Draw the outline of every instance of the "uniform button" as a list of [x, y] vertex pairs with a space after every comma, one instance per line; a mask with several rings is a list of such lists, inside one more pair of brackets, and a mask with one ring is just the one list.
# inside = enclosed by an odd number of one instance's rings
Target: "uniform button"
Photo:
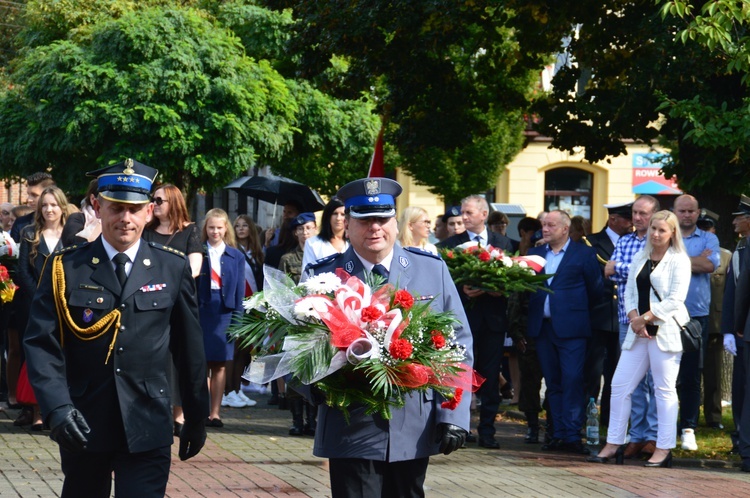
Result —
[[117, 354], [122, 354], [124, 352], [124, 348], [120, 347], [119, 347], [117, 351], [119, 353]]
[[119, 368], [118, 367], [115, 371], [116, 375], [119, 375], [117, 376], [121, 375], [121, 369]]
[[120, 306], [121, 309], [125, 309], [126, 308], [126, 304], [124, 303], [123, 302]]
[[156, 307], [158, 304], [155, 300], [152, 304], [152, 306]]
[[613, 300], [617, 300], [619, 298], [617, 296], [613, 296]]
[[93, 301], [89, 300], [88, 299], [87, 304], [92, 304], [92, 302]]
[[122, 333], [123, 332], [126, 330], [126, 327], [123, 325], [121, 325], [119, 329]]
[[163, 388], [162, 390], [161, 388], [159, 391], [160, 394], [163, 394], [164, 392]]

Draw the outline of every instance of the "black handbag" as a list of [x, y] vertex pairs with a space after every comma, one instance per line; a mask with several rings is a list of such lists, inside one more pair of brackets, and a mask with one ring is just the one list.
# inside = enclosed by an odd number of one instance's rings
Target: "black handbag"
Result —
[[[680, 325], [675, 316], [673, 318], [680, 329], [683, 352], [688, 352], [702, 351], [702, 327], [698, 319], [692, 318], [684, 325]], [[661, 301], [660, 296], [651, 283], [651, 287], [658, 300]]]

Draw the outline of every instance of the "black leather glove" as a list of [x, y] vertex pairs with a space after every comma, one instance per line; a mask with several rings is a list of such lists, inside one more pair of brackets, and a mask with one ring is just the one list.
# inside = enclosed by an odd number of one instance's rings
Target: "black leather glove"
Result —
[[205, 444], [206, 438], [205, 420], [201, 420], [197, 422], [186, 420], [180, 433], [179, 456], [180, 460], [184, 461], [198, 454]]
[[439, 452], [447, 455], [460, 448], [464, 445], [468, 432], [460, 427], [447, 423], [440, 423], [437, 427], [437, 433], [436, 442], [440, 444], [439, 448]]
[[90, 429], [82, 414], [71, 405], [64, 405], [53, 410], [47, 418], [48, 424], [51, 429], [50, 437], [55, 441], [64, 449], [70, 452], [79, 452], [85, 449], [88, 441], [84, 434], [88, 434]]

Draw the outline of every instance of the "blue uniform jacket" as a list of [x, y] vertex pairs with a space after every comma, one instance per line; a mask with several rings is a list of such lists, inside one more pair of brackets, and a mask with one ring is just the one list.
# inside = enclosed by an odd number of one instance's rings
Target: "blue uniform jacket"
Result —
[[[350, 409], [350, 424], [346, 423], [342, 412], [323, 404], [319, 406], [317, 427], [313, 455], [329, 458], [357, 458], [393, 462], [427, 457], [438, 453], [435, 429], [439, 423], [454, 424], [468, 431], [470, 419], [470, 394], [466, 393], [456, 410], [442, 409], [443, 397], [430, 390], [422, 394], [407, 395], [405, 408], [391, 410], [391, 420], [385, 420], [378, 415], [365, 415], [363, 407]], [[389, 283], [425, 297], [435, 296], [432, 307], [435, 311], [453, 311], [459, 321], [455, 326], [456, 341], [466, 347], [466, 365], [473, 366], [472, 338], [458, 293], [444, 262], [435, 256], [416, 250], [407, 250], [395, 245], [393, 259], [390, 270]], [[308, 267], [314, 274], [334, 271], [338, 268], [342, 268], [352, 275], [364, 278], [364, 268], [351, 246], [345, 253], [326, 258]]]

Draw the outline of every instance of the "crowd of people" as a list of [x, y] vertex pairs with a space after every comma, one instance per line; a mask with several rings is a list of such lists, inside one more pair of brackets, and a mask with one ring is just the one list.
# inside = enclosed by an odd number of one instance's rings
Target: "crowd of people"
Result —
[[[48, 173], [28, 176], [26, 206], [0, 205], [0, 231], [6, 251], [2, 263], [10, 267], [18, 288], [12, 302], [2, 306], [3, 362], [2, 394], [10, 408], [20, 409], [15, 425], [48, 430], [61, 445], [66, 476], [77, 476], [87, 467], [104, 465], [79, 456], [82, 448], [113, 452], [112, 461], [134, 452], [153, 451], [153, 461], [165, 462], [161, 432], [155, 431], [145, 443], [130, 415], [120, 414], [116, 427], [97, 419], [102, 411], [116, 412], [124, 397], [149, 399], [161, 417], [168, 407], [171, 433], [181, 439], [180, 457], [188, 458], [201, 449], [206, 427], [223, 428], [222, 407], [254, 407], [253, 393], [272, 392], [268, 402], [291, 412], [290, 436], [316, 436], [315, 454], [330, 458], [333, 495], [343, 496], [364, 482], [400, 496], [419, 496], [429, 455], [449, 452], [467, 443], [497, 450], [496, 417], [503, 397], [517, 404], [527, 419], [526, 443], [542, 443], [541, 450], [586, 455], [592, 464], [644, 457], [646, 466], [671, 467], [673, 447], [695, 451], [700, 405], [709, 427], [721, 428], [721, 366], [723, 349], [735, 356], [732, 384], [733, 444], [750, 472], [750, 408], [744, 411], [748, 348], [744, 347], [750, 280], [745, 241], [750, 232], [750, 199], [743, 197], [732, 222], [740, 241], [734, 253], [720, 248], [714, 231], [719, 219], [688, 194], [675, 198], [673, 210], [661, 210], [658, 199], [644, 194], [630, 204], [609, 205], [606, 226], [593, 234], [586, 219], [557, 210], [516, 221], [518, 240], [508, 237], [509, 217], [500, 211], [491, 212], [484, 196], [469, 196], [432, 222], [424, 208], [410, 205], [397, 216], [395, 200], [402, 188], [390, 179], [358, 180], [342, 188], [317, 216], [291, 201], [284, 205], [281, 226], [264, 230], [245, 214], [232, 221], [223, 209], [209, 209], [200, 226], [191, 221], [183, 194], [172, 184], [154, 184], [156, 172], [141, 163], [127, 162], [97, 172], [79, 206], [72, 205]], [[378, 272], [393, 283], [414, 274], [414, 288], [443, 288], [442, 305], [463, 320], [459, 336], [470, 352], [468, 361], [484, 380], [478, 392], [449, 417], [430, 399], [418, 406], [408, 402], [393, 418], [428, 412], [429, 435], [422, 427], [388, 432], [388, 423], [372, 415], [350, 425], [303, 389], [290, 389], [281, 378], [264, 387], [241, 380], [253, 352], [229, 340], [228, 331], [247, 297], [263, 289], [263, 266], [278, 268], [296, 283], [314, 274], [345, 266], [352, 274]], [[546, 289], [509, 295], [451, 283], [439, 252], [469, 242], [545, 259]], [[149, 375], [138, 388], [119, 385], [123, 360], [144, 322], [137, 312], [148, 309], [152, 323], [166, 324], [148, 366], [130, 367]], [[93, 352], [104, 354], [104, 378], [91, 385], [83, 373], [75, 386], [62, 360]], [[606, 443], [595, 456], [581, 436], [590, 398], [600, 400], [601, 424], [608, 427]], [[702, 347], [696, 351], [683, 351], [681, 328], [694, 319], [702, 329]], [[106, 484], [95, 479], [85, 488], [66, 479], [66, 493], [95, 496]], [[118, 328], [105, 345], [89, 350], [84, 343], [103, 334], [101, 327], [116, 322]], [[148, 190], [117, 184], [112, 176], [148, 179]], [[16, 388], [30, 381], [38, 398], [18, 400]], [[163, 263], [163, 272], [131, 288], [134, 277], [154, 269]], [[469, 402], [479, 410], [475, 432], [469, 426]], [[49, 391], [64, 384], [70, 400]], [[122, 490], [154, 476], [143, 472]], [[97, 269], [103, 260], [112, 261], [105, 272]], [[540, 414], [545, 410], [547, 423], [543, 435]], [[105, 439], [95, 437], [96, 429], [108, 431]], [[49, 308], [37, 315], [37, 305]]]

